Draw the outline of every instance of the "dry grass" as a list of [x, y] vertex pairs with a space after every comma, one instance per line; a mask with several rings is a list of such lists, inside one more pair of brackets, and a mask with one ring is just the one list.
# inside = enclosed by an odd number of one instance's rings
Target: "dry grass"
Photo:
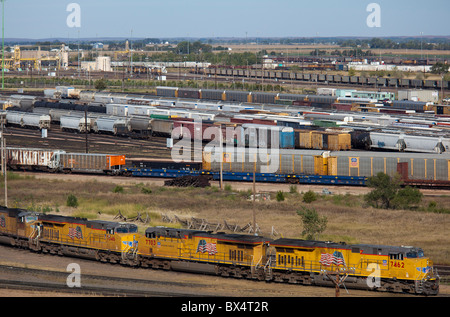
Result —
[[[308, 204], [302, 202], [303, 193], [285, 193], [286, 200], [280, 202], [276, 202], [274, 191], [270, 201], [258, 202], [254, 203], [248, 199], [249, 191], [226, 190], [222, 191], [215, 187], [202, 189], [196, 188], [168, 188], [145, 183], [131, 182], [120, 184], [123, 188], [123, 193], [113, 193], [116, 186], [113, 182], [39, 179], [31, 177], [15, 176], [8, 183], [8, 196], [9, 206], [38, 210], [50, 213], [87, 217], [91, 219], [113, 220], [119, 212], [128, 218], [135, 217], [139, 212], [143, 215], [149, 214], [151, 221], [150, 225], [169, 225], [161, 221], [162, 215], [175, 216], [186, 219], [194, 217], [206, 219], [211, 222], [236, 224], [242, 226], [252, 222], [254, 211], [258, 225], [264, 234], [269, 235], [273, 227], [282, 237], [301, 238], [302, 226], [301, 220], [295, 211], [304, 206], [315, 208], [321, 216], [326, 216], [328, 220], [327, 228], [320, 238], [325, 240], [342, 241], [349, 243], [365, 243], [395, 245], [413, 245], [422, 247], [435, 262], [450, 264], [450, 237], [448, 233], [450, 214], [427, 211], [429, 203], [433, 202], [434, 210], [446, 207], [450, 200], [448, 196], [436, 197], [426, 197], [418, 210], [383, 210], [370, 207], [363, 207], [363, 197], [359, 195], [335, 195], [319, 196], [318, 200]], [[73, 194], [78, 198], [79, 206], [75, 208], [65, 206], [68, 194]], [[145, 229], [144, 225], [140, 225], [140, 231]], [[4, 196], [0, 195], [0, 204]]]

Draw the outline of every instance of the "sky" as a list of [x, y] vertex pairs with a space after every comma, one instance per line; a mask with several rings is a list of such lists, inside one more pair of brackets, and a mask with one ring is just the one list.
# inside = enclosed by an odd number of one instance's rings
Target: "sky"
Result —
[[[356, 36], [361, 37], [450, 35], [450, 0], [307, 0], [220, 0], [102, 0], [5, 0], [5, 15], [4, 26], [5, 38], [29, 38], [33, 39], [52, 38], [94, 38], [117, 37], [133, 38], [210, 37], [316, 37]], [[66, 11], [70, 3], [77, 3], [79, 9]], [[378, 4], [378, 9], [368, 11], [367, 7], [372, 3]], [[368, 17], [372, 22], [372, 27], [367, 22]]]

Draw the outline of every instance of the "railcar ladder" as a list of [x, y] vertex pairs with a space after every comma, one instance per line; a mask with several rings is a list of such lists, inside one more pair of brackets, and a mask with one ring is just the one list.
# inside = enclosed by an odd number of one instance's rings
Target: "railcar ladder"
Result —
[[421, 280], [416, 280], [415, 283], [415, 287], [416, 293], [420, 294], [422, 293], [424, 288], [423, 289], [424, 279], [419, 279]]
[[268, 259], [265, 265], [264, 266], [264, 271], [266, 276], [266, 280], [271, 280], [272, 278], [272, 256], [268, 256]]
[[125, 263], [128, 260], [136, 260], [137, 258], [137, 254], [138, 248], [133, 246], [127, 246], [126, 249], [121, 252], [122, 259]]
[[35, 245], [38, 246], [39, 240], [41, 236], [41, 229], [39, 224], [38, 224], [34, 226], [33, 230], [29, 236], [29, 241], [31, 245]]

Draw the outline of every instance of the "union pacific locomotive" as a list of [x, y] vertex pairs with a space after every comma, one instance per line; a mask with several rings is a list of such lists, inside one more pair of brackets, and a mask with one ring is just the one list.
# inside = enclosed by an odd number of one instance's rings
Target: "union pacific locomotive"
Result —
[[194, 272], [222, 276], [298, 284], [327, 286], [333, 283], [327, 272], [333, 272], [345, 275], [346, 287], [395, 292], [404, 292], [426, 295], [436, 295], [439, 291], [439, 278], [433, 268], [433, 264], [420, 248], [360, 244], [352, 245], [338, 243], [281, 238], [274, 240], [260, 236], [239, 234], [215, 233], [195, 230], [160, 227], [151, 227], [146, 229], [145, 234], [140, 234], [134, 224], [103, 221], [53, 215], [46, 215], [24, 210], [0, 207], [0, 243], [29, 249], [40, 252], [88, 258], [100, 261], [135, 266]]

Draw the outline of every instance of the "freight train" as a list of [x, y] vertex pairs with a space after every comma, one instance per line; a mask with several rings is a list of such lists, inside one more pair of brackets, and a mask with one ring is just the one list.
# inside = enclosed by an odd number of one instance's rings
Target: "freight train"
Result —
[[[241, 149], [223, 148], [223, 159], [220, 158], [220, 150], [213, 147], [204, 147], [202, 171], [214, 173], [226, 172], [226, 179], [232, 179], [239, 176], [249, 181], [253, 180], [253, 171], [259, 175], [276, 176], [277, 181], [289, 183], [326, 183], [339, 185], [347, 183], [357, 185], [365, 185], [368, 177], [374, 176], [381, 172], [393, 177], [398, 173], [402, 174], [405, 185], [411, 180], [419, 180], [430, 186], [445, 185], [450, 186], [450, 156], [446, 154], [377, 152], [357, 151], [350, 152], [344, 151], [298, 150], [269, 150], [259, 151], [252, 149]], [[404, 165], [403, 170], [399, 168]], [[135, 175], [139, 175], [137, 170]]]
[[50, 129], [51, 123], [51, 118], [49, 115], [45, 115], [27, 112], [15, 111], [6, 111], [6, 124], [16, 126], [23, 128], [44, 129]]
[[217, 139], [221, 128], [224, 143], [242, 146], [249, 146], [249, 133], [261, 131], [270, 133], [278, 129], [280, 148], [336, 150], [375, 150], [379, 149], [395, 151], [442, 153], [450, 150], [450, 134], [448, 130], [449, 121], [435, 119], [411, 119], [373, 114], [359, 114], [344, 112], [327, 112], [301, 110], [295, 115], [278, 114], [268, 111], [239, 110], [240, 112], [232, 114], [224, 111], [219, 114], [207, 114], [194, 111], [181, 111], [177, 109], [128, 104], [111, 104], [103, 107], [107, 113], [91, 112], [84, 113], [76, 110], [60, 109], [58, 103], [37, 103], [33, 111], [43, 115], [49, 115], [53, 124], [57, 124], [63, 130], [83, 132], [107, 133], [120, 136], [146, 138], [156, 136], [177, 139], [187, 138], [209, 142], [214, 135]]
[[209, 76], [232, 76], [236, 78], [263, 78], [271, 80], [285, 80], [300, 81], [318, 83], [326, 83], [330, 85], [348, 85], [368, 87], [384, 87], [408, 89], [441, 89], [441, 85], [444, 89], [450, 88], [450, 81], [430, 80], [421, 80], [417, 79], [372, 77], [336, 75], [328, 74], [312, 74], [305, 72], [295, 72], [271, 70], [260, 70], [213, 68], [212, 67], [203, 69], [203, 74]]
[[[293, 127], [295, 143], [280, 142], [282, 148], [307, 148], [329, 150], [366, 149], [417, 152], [441, 153], [449, 150], [449, 121], [444, 117], [429, 117], [421, 123], [413, 123], [401, 116], [385, 116], [381, 114], [361, 114], [342, 111], [341, 106], [346, 105], [354, 106], [343, 102], [355, 102], [344, 98], [339, 99], [339, 104], [333, 103], [331, 107], [338, 107], [340, 111], [332, 112], [319, 111], [306, 107], [292, 107], [283, 104], [280, 108], [261, 107], [246, 105], [216, 104], [205, 101], [199, 102], [174, 99], [153, 99], [146, 96], [91, 92], [92, 104], [84, 105], [74, 102], [54, 102], [35, 100], [32, 105], [33, 113], [19, 113], [23, 115], [45, 118], [45, 125], [40, 124], [40, 128], [48, 128], [48, 115], [53, 124], [57, 124], [64, 130], [83, 132], [107, 133], [120, 136], [147, 138], [153, 136], [172, 137], [174, 130], [178, 131], [172, 138], [176, 139], [189, 137], [198, 140], [199, 135], [193, 130], [204, 130], [222, 125], [222, 130], [234, 128], [238, 135], [231, 141], [223, 131], [225, 143], [237, 142], [240, 133], [243, 139], [243, 134], [235, 129], [244, 124], [253, 124]], [[369, 112], [376, 110], [380, 112], [391, 110], [397, 112], [401, 110], [418, 112], [427, 107], [447, 107], [422, 102], [406, 101], [392, 101], [393, 106], [379, 107], [373, 103], [364, 107]], [[263, 93], [264, 98], [273, 98], [299, 104], [299, 98], [314, 99], [317, 105], [323, 106], [337, 100], [330, 96], [312, 96]], [[298, 142], [301, 138], [301, 129], [315, 130], [310, 135], [322, 138], [322, 142], [316, 142], [313, 147], [306, 147]], [[33, 127], [37, 124], [14, 120], [16, 111], [7, 111], [7, 124], [19, 125], [23, 127]], [[163, 95], [178, 95], [181, 88], [160, 87], [156, 88]], [[188, 91], [208, 94], [211, 90], [183, 89], [183, 95], [189, 96]], [[236, 97], [243, 94], [255, 97], [262, 93], [229, 92]], [[121, 103], [101, 105], [101, 100]], [[221, 91], [222, 98], [230, 91]], [[203, 142], [211, 142], [210, 138], [204, 138]], [[191, 121], [202, 121], [201, 125]], [[338, 138], [340, 143], [331, 140]], [[81, 91], [83, 96], [89, 92]], [[127, 104], [131, 102], [138, 104]], [[351, 142], [349, 146], [349, 135]]]
[[34, 170], [48, 172], [81, 173], [93, 173], [139, 177], [153, 177], [172, 178], [184, 176], [205, 176], [218, 181], [222, 170], [222, 179], [232, 181], [253, 181], [253, 172], [257, 182], [269, 182], [299, 184], [316, 184], [365, 186], [368, 178], [382, 172], [392, 177], [400, 173], [405, 185], [412, 184], [424, 187], [450, 187], [450, 156], [435, 154], [388, 153], [309, 150], [279, 150], [224, 147], [221, 161], [219, 147], [206, 146], [203, 150], [201, 161], [193, 161], [184, 159], [167, 161], [139, 161], [131, 159], [127, 160], [125, 155], [70, 153], [60, 150], [21, 148], [6, 148], [7, 166], [14, 170]]
[[103, 154], [67, 153], [62, 150], [30, 149], [29, 148], [6, 148], [6, 156], [7, 166], [14, 170], [34, 170], [54, 172], [75, 173], [102, 173], [110, 175], [117, 175], [121, 173], [121, 169], [125, 164], [125, 155]]
[[28, 249], [38, 252], [86, 258], [103, 262], [118, 263], [129, 266], [190, 272], [271, 282], [280, 282], [297, 284], [327, 286], [333, 285], [330, 275], [338, 273], [346, 276], [345, 287], [378, 291], [399, 292], [426, 295], [437, 295], [439, 291], [439, 278], [433, 267], [433, 263], [421, 248], [410, 246], [394, 246], [363, 244], [351, 244], [283, 238], [275, 240], [262, 236], [239, 234], [217, 233], [195, 230], [160, 227], [150, 227], [145, 230], [145, 234], [140, 234], [134, 224], [112, 222], [37, 213], [25, 210], [0, 207], [0, 243]]
[[170, 98], [189, 98], [197, 100], [223, 101], [239, 103], [272, 104], [313, 107], [324, 109], [332, 109], [335, 104], [359, 104], [370, 105], [381, 104], [383, 109], [413, 110], [419, 113], [432, 112], [438, 115], [450, 115], [450, 106], [446, 105], [436, 105], [431, 103], [416, 101], [402, 101], [396, 100], [382, 101], [363, 98], [356, 98], [316, 95], [277, 93], [240, 91], [205, 89], [168, 87], [160, 86], [156, 88], [156, 96]]

